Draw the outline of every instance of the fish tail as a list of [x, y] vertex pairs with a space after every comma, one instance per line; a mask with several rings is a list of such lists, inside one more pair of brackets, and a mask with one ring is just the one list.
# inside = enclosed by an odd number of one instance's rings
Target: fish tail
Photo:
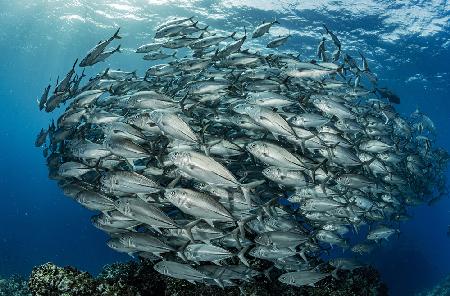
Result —
[[237, 254], [237, 256], [245, 266], [250, 267], [250, 265], [245, 257], [245, 253], [247, 252], [250, 247], [251, 246], [248, 246], [244, 248]]
[[270, 274], [274, 267], [275, 266], [272, 266], [268, 268], [263, 271], [264, 276], [271, 282], [272, 280]]
[[196, 226], [201, 220], [202, 219], [198, 219], [196, 220], [191, 222], [187, 224], [183, 227], [184, 232], [185, 231], [191, 242], [194, 242], [194, 239], [192, 233], [192, 228]]
[[249, 207], [251, 206], [251, 199], [250, 190], [264, 183], [266, 181], [264, 180], [258, 180], [260, 181], [256, 181], [249, 183], [245, 184], [241, 184], [241, 186], [240, 187], [244, 195], [244, 197]]
[[177, 254], [183, 261], [188, 262], [188, 261], [185, 255], [184, 256], [184, 251], [185, 249], [189, 243], [188, 241], [187, 243], [186, 243], [177, 249], [176, 254], [177, 252]]
[[112, 37], [112, 39], [122, 39], [122, 38], [119, 34], [118, 36], [120, 28], [121, 27], [119, 27]]

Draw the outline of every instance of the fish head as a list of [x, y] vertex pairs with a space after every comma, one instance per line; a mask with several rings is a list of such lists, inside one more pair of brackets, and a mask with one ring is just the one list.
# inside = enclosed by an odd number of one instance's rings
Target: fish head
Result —
[[128, 247], [135, 247], [131, 236], [127, 234], [123, 234], [118, 237], [118, 238], [121, 244]]
[[323, 240], [327, 238], [328, 237], [328, 233], [325, 231], [323, 231], [319, 230], [316, 235], [316, 238], [320, 240]]
[[79, 64], [79, 67], [85, 67], [89, 65], [87, 63], [89, 55], [84, 58], [82, 60]]
[[100, 224], [99, 220], [100, 220], [102, 215], [100, 214], [101, 215], [96, 215], [91, 217], [90, 219], [91, 223], [95, 225], [99, 225]]
[[343, 185], [348, 185], [350, 184], [350, 180], [348, 176], [342, 175], [338, 177], [335, 180], [338, 184]]
[[102, 186], [102, 190], [108, 192], [112, 191], [120, 184], [119, 179], [118, 177], [113, 174], [111, 174], [107, 173], [100, 178], [100, 183]]
[[209, 189], [207, 184], [206, 183], [196, 182], [193, 185], [194, 189], [201, 191], [204, 191]]
[[239, 114], [245, 114], [243, 115], [250, 114], [255, 110], [256, 110], [256, 106], [249, 104], [243, 103], [239, 103], [241, 104], [234, 105], [232, 108], [233, 111]]
[[262, 233], [262, 234], [255, 238], [255, 242], [261, 245], [268, 246], [270, 246], [272, 243], [272, 239], [271, 241], [270, 236], [266, 233]]
[[253, 154], [258, 152], [259, 151], [260, 151], [264, 144], [258, 141], [255, 141], [250, 143], [246, 146], [246, 150], [251, 153]]
[[256, 246], [250, 250], [248, 254], [251, 256], [256, 257], [257, 257], [261, 256], [263, 252], [262, 253], [262, 249], [257, 246]]
[[130, 199], [128, 198], [120, 198], [115, 201], [114, 200], [114, 204], [115, 208], [125, 215], [129, 215], [131, 214]]
[[285, 284], [294, 285], [295, 285], [295, 277], [291, 275], [293, 274], [288, 273], [286, 274], [281, 275], [278, 279], [279, 281]]
[[85, 193], [86, 195], [85, 191], [82, 191], [80, 192], [76, 195], [75, 200], [80, 203], [83, 204], [86, 202], [86, 197]]
[[155, 110], [148, 113], [150, 120], [157, 124], [161, 122], [164, 115], [163, 111]]
[[164, 261], [162, 261], [154, 265], [154, 269], [158, 272], [164, 275], [169, 275], [169, 271], [168, 267]]
[[113, 239], [109, 239], [106, 243], [110, 248], [115, 249], [119, 249], [122, 245], [122, 247], [124, 246], [120, 243], [119, 239], [115, 238], [111, 238]]
[[268, 167], [264, 169], [263, 168], [262, 174], [267, 177], [270, 178], [275, 178], [280, 176], [281, 172], [280, 168], [274, 167]]
[[178, 188], [173, 188], [171, 189], [165, 189], [164, 196], [167, 199], [172, 203], [176, 205], [181, 205], [186, 198], [188, 193], [183, 190]]
[[169, 156], [169, 160], [177, 166], [181, 166], [185, 163], [189, 162], [190, 158], [190, 156], [188, 152], [177, 151], [169, 153], [168, 158]]

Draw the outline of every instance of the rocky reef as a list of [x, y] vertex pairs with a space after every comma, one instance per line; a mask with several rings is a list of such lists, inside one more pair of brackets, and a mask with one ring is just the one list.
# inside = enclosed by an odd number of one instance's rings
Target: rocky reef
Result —
[[[264, 296], [269, 295], [292, 296], [296, 295], [309, 296], [323, 296], [327, 295], [342, 296], [388, 295], [386, 286], [381, 282], [377, 271], [370, 267], [359, 268], [352, 271], [340, 271], [337, 278], [329, 277], [319, 282], [315, 287], [305, 287], [299, 288], [285, 285], [275, 280], [270, 282], [265, 276], [256, 277], [254, 282], [247, 282], [238, 287], [226, 287], [224, 290], [218, 287], [199, 284], [194, 285], [186, 281], [163, 276], [153, 269], [153, 263], [143, 260], [139, 262], [133, 261], [126, 263], [118, 263], [106, 266], [98, 276], [94, 277], [88, 273], [80, 271], [72, 267], [59, 267], [51, 263], [44, 264], [33, 269], [28, 285], [33, 296], [78, 296], [82, 295], [97, 296], [115, 295], [119, 296], [172, 295], [180, 296], [203, 295], [253, 295]], [[21, 294], [0, 294], [1, 295], [23, 295]]]
[[446, 296], [450, 295], [450, 276], [449, 274], [446, 278], [436, 285], [425, 291], [423, 291], [415, 295], [416, 296]]
[[31, 296], [30, 292], [29, 291], [26, 279], [25, 279], [20, 276], [14, 275], [8, 278], [0, 278], [0, 296]]

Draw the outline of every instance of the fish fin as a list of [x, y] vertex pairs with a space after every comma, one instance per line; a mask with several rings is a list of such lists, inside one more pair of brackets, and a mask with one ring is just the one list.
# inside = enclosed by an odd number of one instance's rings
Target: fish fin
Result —
[[221, 260], [213, 260], [212, 262], [217, 265], [219, 266], [223, 266], [222, 265], [220, 261]]
[[160, 255], [162, 254], [157, 252], [152, 252], [152, 254], [160, 259], [164, 259], [164, 257]]
[[246, 258], [245, 259], [245, 254], [251, 246], [248, 246], [244, 248], [237, 254], [237, 256], [245, 266], [250, 267], [250, 266]]
[[331, 275], [334, 279], [339, 280], [339, 278], [337, 274], [338, 270], [337, 268], [335, 269], [331, 272]]
[[177, 176], [175, 179], [170, 182], [167, 186], [168, 189], [174, 188], [176, 184], [180, 181], [181, 177], [182, 176]]
[[186, 243], [182, 245], [182, 246], [178, 248], [176, 254], [177, 252], [177, 254], [182, 260], [186, 262], [188, 261], [185, 255], [184, 256], [184, 252], [185, 248], [189, 245], [189, 242], [186, 242]]
[[[183, 227], [183, 229], [186, 233], [191, 242], [193, 242], [195, 241], [192, 234], [192, 228], [196, 226], [198, 223], [202, 221], [202, 219], [197, 219], [197, 220], [190, 222]], [[212, 226], [214, 227], [213, 224]]]
[[238, 221], [237, 222], [240, 234], [241, 234], [241, 238], [245, 238], [245, 231], [244, 227], [246, 223], [252, 220], [257, 216], [254, 215], [252, 216], [250, 216]]
[[136, 196], [142, 200], [148, 202], [150, 200], [147, 196], [147, 194], [143, 193], [136, 193]]
[[126, 161], [132, 171], [135, 171], [136, 167], [134, 163], [134, 160], [136, 159], [132, 158], [126, 158]]
[[302, 251], [298, 253], [303, 260], [308, 264], [309, 263], [305, 254], [304, 250], [302, 250]]
[[214, 280], [220, 288], [224, 289], [224, 285], [223, 285], [222, 281], [216, 278]]
[[197, 283], [195, 281], [191, 280], [186, 280], [192, 284], [196, 285]]
[[152, 226], [153, 229], [157, 232], [162, 235], [163, 233], [162, 232], [158, 227]]
[[120, 26], [114, 34], [112, 38], [115, 39], [122, 39], [122, 37], [118, 35], [120, 30]]
[[270, 274], [274, 267], [275, 266], [272, 266], [268, 268], [263, 271], [264, 276], [271, 282], [272, 280]]
[[214, 227], [213, 220], [209, 219], [202, 219], [212, 227]]
[[240, 187], [243, 193], [248, 206], [251, 207], [251, 201], [250, 190], [264, 183], [266, 181], [264, 180], [258, 180], [260, 181], [256, 181], [244, 184], [240, 184]]
[[[238, 227], [231, 232], [232, 235], [236, 242], [238, 246], [238, 249], [242, 249], [242, 245], [240, 241], [238, 233], [239, 234], [241, 232], [246, 232], [241, 224], [240, 226], [238, 222]], [[241, 227], [242, 226], [242, 230]]]

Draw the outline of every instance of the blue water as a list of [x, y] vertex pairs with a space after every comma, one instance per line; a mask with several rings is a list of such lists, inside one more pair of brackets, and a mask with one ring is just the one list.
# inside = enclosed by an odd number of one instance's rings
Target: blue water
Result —
[[[300, 52], [303, 57], [312, 57], [320, 37], [322, 23], [333, 29], [341, 39], [344, 49], [356, 56], [358, 49], [366, 55], [373, 71], [377, 73], [381, 84], [394, 90], [401, 98], [400, 112], [406, 115], [418, 108], [432, 118], [437, 128], [438, 144], [450, 151], [450, 1], [361, 1], [357, 4], [350, 0], [336, 1], [317, 0], [313, 1], [270, 0], [252, 1], [155, 1], [99, 1], [3, 0], [0, 4], [0, 211], [0, 276], [16, 273], [27, 275], [35, 265], [51, 261], [59, 265], [72, 265], [96, 274], [103, 265], [117, 261], [126, 261], [128, 257], [110, 250], [105, 244], [106, 236], [90, 224], [91, 213], [63, 195], [54, 182], [47, 179], [47, 170], [41, 150], [34, 148], [34, 140], [41, 127], [47, 126], [51, 117], [38, 111], [36, 101], [45, 86], [58, 75], [64, 75], [77, 57], [81, 56], [100, 40], [108, 36], [120, 25], [123, 38], [121, 42], [124, 53], [112, 56], [108, 61], [94, 68], [99, 71], [107, 66], [137, 71], [142, 75], [146, 64], [132, 52], [133, 48], [150, 40], [156, 23], [170, 16], [195, 16], [215, 28], [234, 29], [252, 28], [264, 20], [279, 19], [282, 25], [271, 32], [276, 35], [290, 32], [293, 36], [285, 48]], [[450, 221], [450, 199], [446, 197], [432, 207], [422, 206], [410, 211], [414, 219], [401, 225], [402, 234], [388, 242], [367, 260], [378, 268], [392, 295], [410, 295], [437, 282], [450, 272], [450, 238], [445, 235]]]

